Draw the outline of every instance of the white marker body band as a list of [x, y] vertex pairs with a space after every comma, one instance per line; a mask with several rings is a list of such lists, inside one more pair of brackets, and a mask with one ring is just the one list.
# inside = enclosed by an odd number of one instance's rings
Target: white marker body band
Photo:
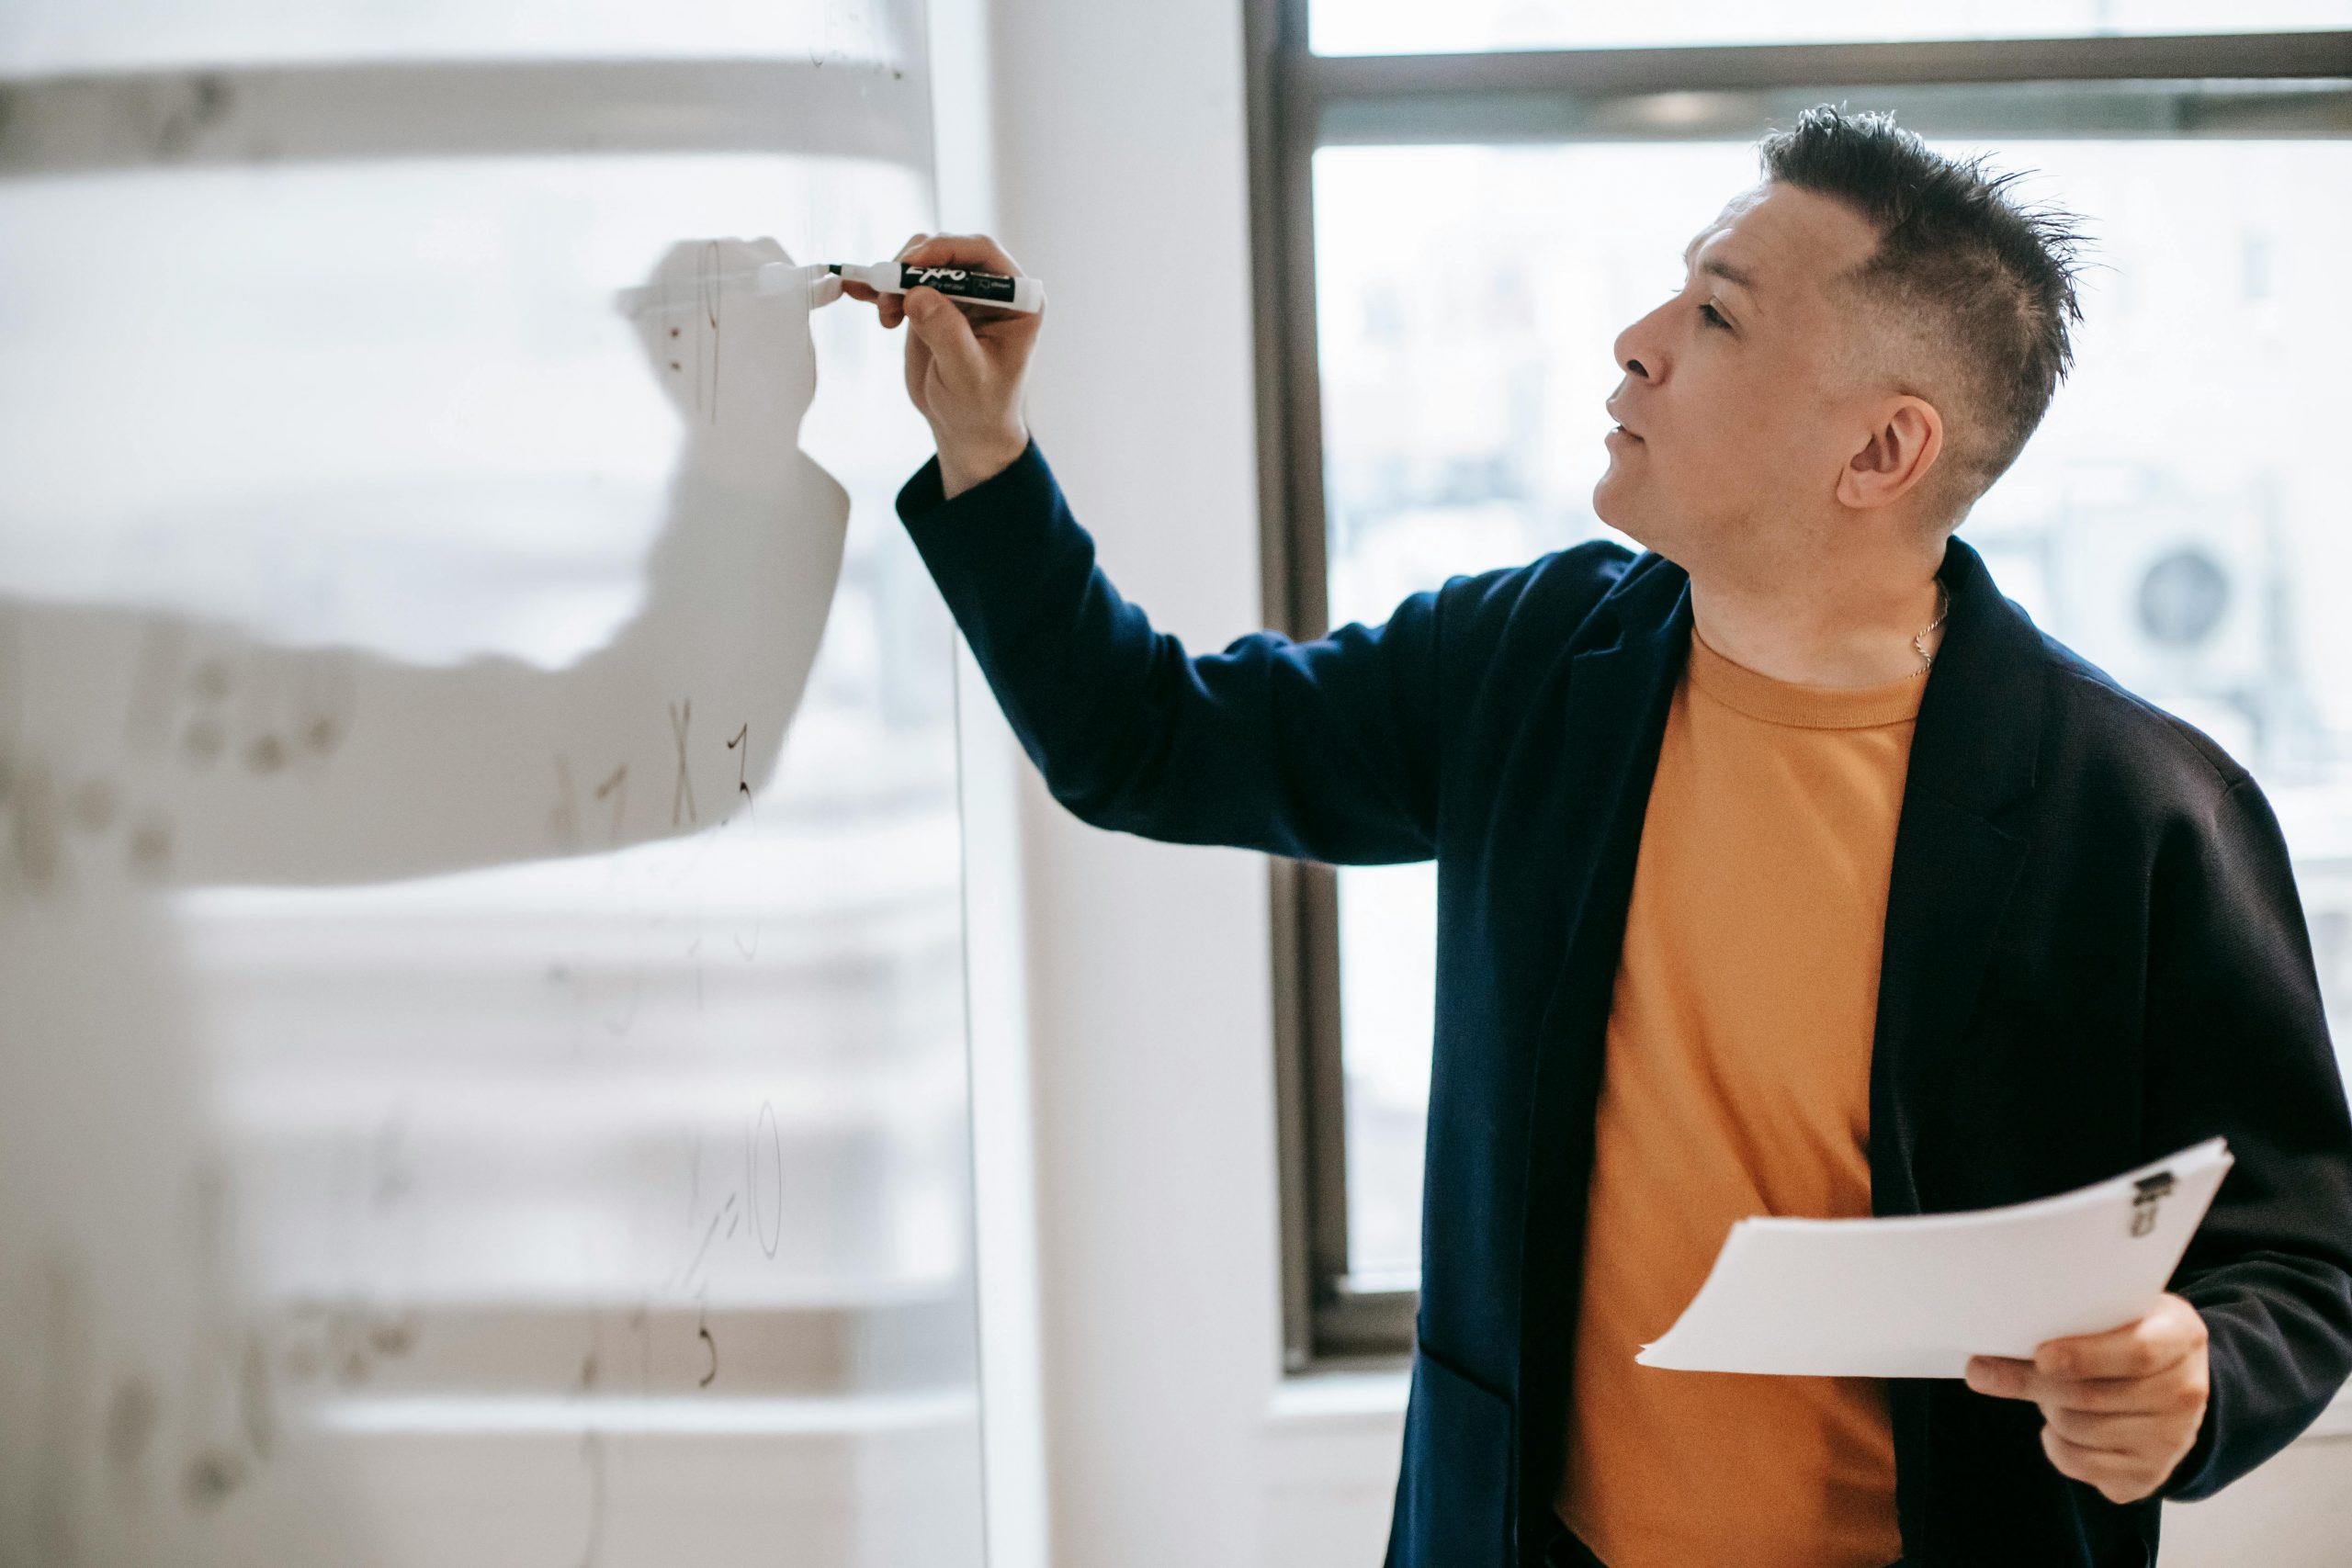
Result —
[[930, 287], [949, 299], [1024, 312], [1035, 312], [1046, 303], [1042, 281], [1033, 277], [1004, 275], [963, 267], [910, 265], [894, 261], [876, 265], [835, 264], [828, 269], [844, 280], [861, 283], [882, 292], [901, 293], [918, 287]]

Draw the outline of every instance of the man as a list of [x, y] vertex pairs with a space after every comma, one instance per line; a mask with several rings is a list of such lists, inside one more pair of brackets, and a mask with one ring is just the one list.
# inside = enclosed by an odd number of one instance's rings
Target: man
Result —
[[[2073, 240], [2063, 220], [2013, 206], [2002, 179], [1938, 156], [1883, 118], [1817, 109], [1762, 143], [1763, 178], [1691, 242], [1683, 288], [1624, 332], [1598, 514], [1650, 550], [1591, 544], [1414, 595], [1379, 629], [1350, 626], [1306, 645], [1263, 633], [1193, 659], [1112, 589], [1027, 435], [1019, 401], [1036, 319], [971, 320], [928, 290], [876, 300], [886, 326], [910, 321], [907, 381], [940, 449], [900, 495], [900, 513], [1056, 798], [1103, 828], [1340, 863], [1439, 862], [1440, 945], [1419, 1336], [1389, 1560], [1413, 1568], [1605, 1563], [1611, 1568], [1846, 1568], [2143, 1564], [2154, 1557], [2161, 1496], [2203, 1497], [2274, 1453], [2313, 1419], [2352, 1367], [2352, 1132], [2285, 849], [2260, 791], [2222, 750], [2039, 634], [1951, 532], [2034, 430], [2069, 362]], [[1972, 1367], [1965, 1383], [1679, 1374], [1633, 1363], [1689, 1301], [1731, 1223], [1745, 1214], [1906, 1214], [2017, 1202], [2098, 1179], [2220, 1133], [2238, 1162], [2161, 1303], [2140, 1322]], [[984, 239], [918, 240], [904, 259], [1018, 269]]]

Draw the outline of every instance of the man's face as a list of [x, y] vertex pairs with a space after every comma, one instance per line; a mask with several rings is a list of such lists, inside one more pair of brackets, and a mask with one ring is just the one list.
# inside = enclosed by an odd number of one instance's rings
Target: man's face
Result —
[[1621, 333], [1614, 352], [1624, 377], [1607, 405], [1621, 427], [1606, 435], [1611, 461], [1593, 495], [1600, 519], [1688, 569], [1740, 570], [1798, 546], [1834, 514], [1833, 491], [1839, 473], [1867, 435], [1871, 413], [1866, 383], [1856, 375], [1851, 309], [1832, 297], [1831, 282], [1874, 254], [1877, 235], [1864, 218], [1826, 196], [1769, 181], [1736, 197], [1690, 243], [1681, 290]]

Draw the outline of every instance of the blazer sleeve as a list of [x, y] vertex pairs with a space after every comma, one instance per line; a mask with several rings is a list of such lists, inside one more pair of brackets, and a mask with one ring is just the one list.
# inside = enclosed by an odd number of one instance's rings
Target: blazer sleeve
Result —
[[934, 457], [898, 496], [898, 511], [1019, 739], [1057, 802], [1091, 825], [1173, 842], [1225, 845], [1337, 863], [1393, 863], [1433, 856], [1442, 742], [1439, 667], [1442, 595], [1433, 592], [1410, 596], [1381, 627], [1350, 625], [1308, 643], [1264, 630], [1237, 638], [1218, 653], [1193, 656], [1113, 588], [1034, 441], [1010, 468], [946, 501]]
[[2196, 1306], [2210, 1328], [2211, 1400], [2199, 1437], [2164, 1490], [2182, 1500], [2209, 1496], [2285, 1447], [2323, 1412], [2352, 1370], [2352, 1126], [2287, 848], [2274, 816], [2250, 776], [2221, 794], [2207, 823], [2179, 826], [2158, 850], [2150, 908], [2149, 1011], [2151, 1146], [2169, 1149], [2218, 1133], [2226, 1135], [2236, 1159], [2171, 1287]]

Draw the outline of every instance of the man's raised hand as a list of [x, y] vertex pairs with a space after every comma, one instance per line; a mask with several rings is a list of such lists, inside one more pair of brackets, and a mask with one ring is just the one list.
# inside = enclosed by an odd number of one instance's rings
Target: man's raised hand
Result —
[[[1019, 312], [956, 303], [928, 287], [891, 295], [845, 279], [843, 293], [874, 305], [885, 329], [910, 323], [905, 371], [909, 395], [933, 430], [940, 457], [944, 495], [951, 497], [995, 475], [1021, 456], [1029, 439], [1022, 405], [1027, 367], [1037, 338], [1043, 312]], [[893, 259], [913, 266], [961, 266], [1018, 276], [1019, 264], [986, 235], [914, 235]]]

